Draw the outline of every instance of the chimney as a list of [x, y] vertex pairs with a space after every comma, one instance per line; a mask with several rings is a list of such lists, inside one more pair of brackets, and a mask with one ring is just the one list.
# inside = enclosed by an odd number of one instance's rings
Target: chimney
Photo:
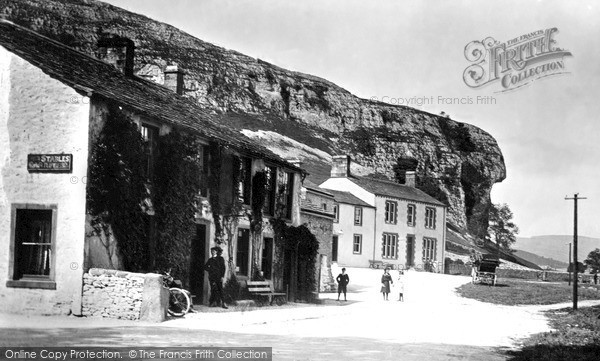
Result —
[[405, 176], [405, 185], [412, 187], [416, 187], [416, 172], [414, 171], [406, 171]]
[[332, 156], [332, 160], [331, 177], [346, 177], [350, 176], [350, 166], [351, 160], [350, 156], [346, 155], [340, 155], [336, 156]]
[[181, 96], [183, 94], [184, 86], [183, 77], [184, 79], [184, 72], [181, 70], [179, 70], [177, 65], [171, 65], [167, 66], [164, 72], [164, 86], [165, 86], [173, 91]]
[[135, 45], [133, 41], [127, 38], [112, 34], [107, 34], [102, 36], [98, 42], [97, 58], [112, 65], [127, 76], [133, 76], [134, 54]]

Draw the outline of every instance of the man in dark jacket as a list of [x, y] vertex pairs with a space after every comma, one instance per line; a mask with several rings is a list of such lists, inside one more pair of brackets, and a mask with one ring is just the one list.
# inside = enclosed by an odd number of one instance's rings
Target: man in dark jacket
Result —
[[337, 276], [336, 280], [338, 283], [338, 296], [337, 300], [339, 301], [340, 296], [343, 291], [344, 297], [344, 301], [346, 301], [347, 284], [349, 283], [349, 276], [345, 273], [346, 269], [342, 267], [342, 273]]
[[224, 258], [221, 256], [222, 252], [221, 248], [217, 247], [213, 247], [211, 250], [211, 258], [207, 260], [204, 269], [208, 273], [211, 292], [209, 300], [209, 306], [213, 307], [221, 305], [221, 307], [227, 309], [227, 307], [223, 299], [223, 280], [225, 273], [225, 265]]

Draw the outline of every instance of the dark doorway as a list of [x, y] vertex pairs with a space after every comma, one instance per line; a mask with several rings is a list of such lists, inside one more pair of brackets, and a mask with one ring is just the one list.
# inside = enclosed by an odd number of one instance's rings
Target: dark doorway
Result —
[[332, 241], [332, 252], [331, 261], [333, 262], [337, 262], [338, 254], [338, 236], [333, 236]]
[[248, 276], [249, 272], [249, 239], [250, 241], [249, 233], [249, 229], [239, 229], [238, 231], [236, 255], [235, 264], [237, 268], [237, 274], [239, 275]]
[[407, 235], [406, 256], [406, 266], [414, 266], [414, 255], [415, 239], [414, 235]]
[[195, 296], [194, 301], [200, 304], [203, 302], [204, 276], [205, 273], [203, 268], [204, 266], [206, 255], [206, 225], [202, 224], [197, 224], [195, 237], [192, 240], [191, 246], [190, 279], [190, 292]]
[[263, 241], [262, 260], [261, 264], [261, 268], [263, 272], [264, 279], [270, 280], [272, 276], [273, 251], [273, 238], [264, 238]]

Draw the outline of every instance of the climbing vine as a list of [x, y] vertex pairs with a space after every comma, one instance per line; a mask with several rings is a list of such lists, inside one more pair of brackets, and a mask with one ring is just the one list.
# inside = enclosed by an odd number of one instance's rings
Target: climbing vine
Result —
[[247, 212], [247, 216], [250, 222], [250, 232], [251, 236], [253, 253], [252, 258], [252, 266], [251, 277], [254, 281], [263, 278], [260, 274], [261, 266], [261, 260], [260, 253], [263, 247], [263, 240], [262, 236], [263, 226], [263, 211], [267, 189], [267, 176], [266, 171], [260, 171], [255, 173], [252, 179], [252, 197], [251, 212]]
[[145, 217], [146, 209], [142, 206], [148, 198], [148, 191], [146, 185], [144, 159], [145, 161], [144, 144], [137, 126], [122, 109], [115, 105], [109, 105], [105, 123], [90, 153], [87, 189], [87, 212], [92, 216], [91, 225], [95, 236], [99, 237], [108, 253], [109, 267], [116, 267], [112, 262], [111, 239], [118, 240], [117, 249], [126, 270], [135, 271], [145, 270], [147, 266], [148, 253]]
[[161, 270], [172, 269], [172, 273], [186, 284], [189, 278], [189, 272], [191, 241], [195, 234], [194, 224], [198, 198], [201, 186], [201, 155], [202, 144], [192, 135], [174, 129], [169, 134], [159, 137], [158, 149], [159, 153], [155, 166], [153, 189], [153, 200], [156, 222], [156, 267]]
[[308, 301], [312, 299], [312, 292], [317, 291], [316, 266], [319, 244], [315, 236], [305, 225], [295, 226], [289, 226], [281, 218], [272, 220], [275, 237], [277, 243], [291, 259], [286, 259], [285, 262], [290, 262], [292, 271], [291, 275], [292, 281], [295, 285], [295, 297], [298, 299]]
[[221, 193], [220, 189], [221, 183], [221, 170], [222, 160], [221, 156], [222, 150], [220, 146], [215, 142], [211, 142], [208, 148], [210, 160], [209, 165], [208, 187], [209, 191], [209, 202], [215, 227], [215, 243], [219, 244], [223, 244], [223, 227], [221, 221], [222, 208], [221, 201]]

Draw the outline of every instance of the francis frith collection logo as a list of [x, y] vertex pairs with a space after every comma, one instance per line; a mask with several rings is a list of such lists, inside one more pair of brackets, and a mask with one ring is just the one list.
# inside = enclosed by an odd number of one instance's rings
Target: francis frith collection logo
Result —
[[564, 58], [573, 55], [568, 51], [558, 47], [554, 36], [558, 31], [557, 27], [543, 30], [539, 30], [519, 36], [503, 43], [496, 41], [493, 37], [488, 37], [481, 41], [471, 41], [465, 48], [465, 57], [471, 64], [464, 70], [463, 77], [465, 84], [472, 88], [479, 88], [485, 85], [496, 83], [500, 85], [500, 92], [510, 91], [521, 87], [539, 79], [566, 73]]

